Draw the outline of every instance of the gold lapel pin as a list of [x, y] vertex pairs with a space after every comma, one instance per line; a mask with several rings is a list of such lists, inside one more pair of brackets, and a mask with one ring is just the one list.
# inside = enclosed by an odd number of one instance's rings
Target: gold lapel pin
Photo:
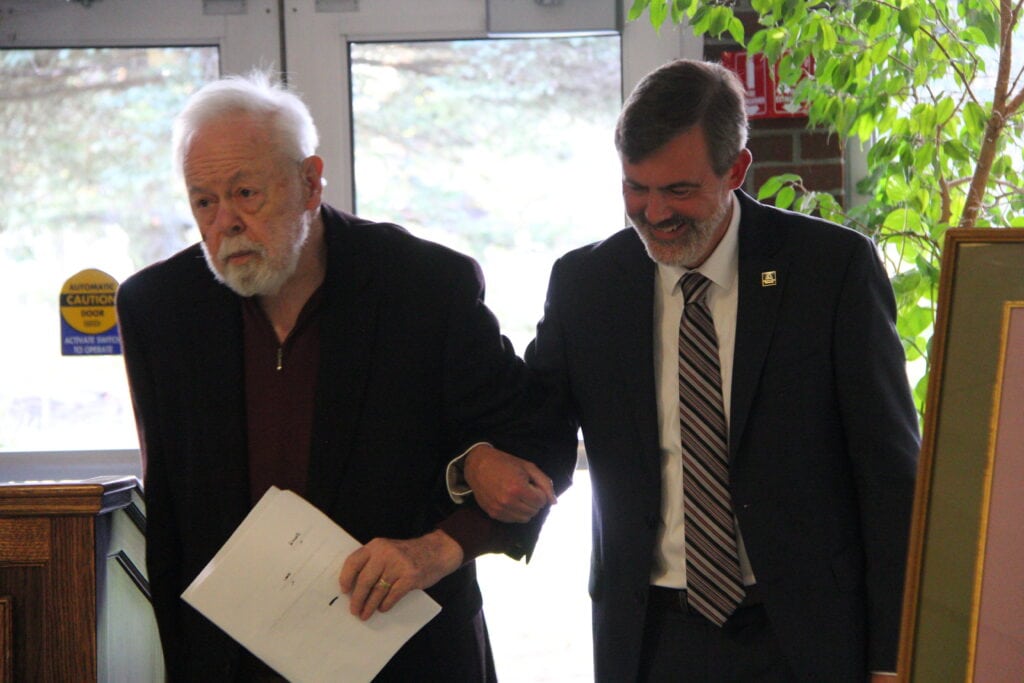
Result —
[[777, 280], [776, 271], [766, 271], [761, 273], [761, 287], [771, 287], [777, 285]]

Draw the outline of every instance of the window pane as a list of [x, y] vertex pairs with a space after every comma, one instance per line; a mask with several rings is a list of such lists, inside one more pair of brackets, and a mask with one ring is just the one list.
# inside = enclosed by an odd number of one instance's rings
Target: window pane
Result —
[[170, 121], [189, 93], [218, 74], [218, 55], [215, 47], [174, 48], [0, 50], [0, 177], [4, 178], [0, 207], [0, 308], [9, 324], [0, 344], [0, 450], [16, 451], [137, 448], [137, 441], [121, 356], [61, 357], [59, 295], [64, 281], [83, 269], [98, 268], [120, 281], [141, 267], [169, 255], [195, 239], [189, 211], [170, 169]]
[[[619, 37], [357, 44], [351, 47], [354, 146], [357, 212], [365, 218], [398, 222], [415, 234], [469, 253], [481, 263], [488, 282], [487, 300], [520, 354], [531, 338], [541, 312], [551, 263], [565, 251], [605, 237], [623, 225], [619, 168], [611, 137], [621, 101]], [[512, 681], [592, 681], [590, 609], [586, 590], [590, 543], [590, 490], [587, 470], [580, 471], [549, 517], [530, 566], [490, 555], [477, 563], [500, 678]]]
[[520, 353], [531, 338], [540, 314], [551, 263], [566, 250], [600, 239], [623, 225], [619, 168], [611, 137], [621, 100], [619, 37], [607, 37], [356, 44], [351, 47], [356, 203], [358, 213], [367, 218], [400, 223], [416, 235], [446, 244], [475, 257], [481, 263], [488, 282], [487, 300]]

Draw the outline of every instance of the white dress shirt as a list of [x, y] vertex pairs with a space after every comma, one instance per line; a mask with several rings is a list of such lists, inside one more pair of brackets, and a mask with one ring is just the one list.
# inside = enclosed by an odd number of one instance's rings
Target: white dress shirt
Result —
[[[680, 323], [684, 302], [679, 280], [689, 269], [658, 264], [654, 287], [654, 354], [662, 480], [661, 515], [662, 521], [655, 550], [651, 584], [678, 589], [686, 588], [685, 547], [685, 528], [683, 508], [683, 476], [680, 427], [678, 367], [678, 342]], [[738, 227], [741, 207], [733, 194], [732, 217], [726, 233], [711, 255], [696, 270], [711, 281], [707, 300], [717, 336], [722, 380], [723, 406], [728, 427], [730, 416], [731, 390], [738, 298]], [[755, 581], [737, 526], [740, 567], [745, 585], [752, 585]]]

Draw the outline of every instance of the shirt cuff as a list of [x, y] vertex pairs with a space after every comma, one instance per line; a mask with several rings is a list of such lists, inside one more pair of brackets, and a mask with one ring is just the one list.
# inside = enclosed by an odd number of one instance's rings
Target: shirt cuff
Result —
[[463, 470], [466, 456], [474, 448], [481, 445], [492, 445], [487, 442], [477, 442], [468, 447], [464, 452], [449, 462], [446, 471], [446, 481], [448, 494], [453, 502], [460, 505], [466, 502], [467, 498], [472, 494], [472, 490], [465, 479]]
[[507, 541], [503, 532], [504, 526], [494, 521], [475, 505], [461, 507], [436, 526], [459, 544], [463, 551], [463, 563], [467, 563], [484, 554], [504, 552]]

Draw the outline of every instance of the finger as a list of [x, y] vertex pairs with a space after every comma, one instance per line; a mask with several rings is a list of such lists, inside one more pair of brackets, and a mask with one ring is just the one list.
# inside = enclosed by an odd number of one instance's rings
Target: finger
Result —
[[542, 504], [538, 506], [522, 503], [508, 510], [504, 516], [506, 521], [518, 523], [524, 523], [529, 521], [545, 506]]
[[534, 464], [528, 462], [523, 465], [530, 478], [531, 484], [540, 490], [544, 495], [548, 504], [553, 504], [557, 503], [557, 497], [554, 489], [553, 482], [541, 469]]
[[372, 586], [368, 587], [365, 581], [357, 581], [350, 594], [349, 601], [349, 605], [350, 613], [354, 615], [361, 615], [363, 611]]
[[499, 521], [506, 522], [521, 523], [528, 522], [542, 509], [548, 505], [548, 499], [541, 489], [529, 484], [516, 492], [515, 496], [506, 503], [496, 507], [496, 514], [490, 515]]
[[380, 612], [387, 612], [393, 607], [409, 592], [411, 586], [407, 581], [401, 580], [395, 583], [386, 594], [378, 608]]
[[[350, 612], [354, 615], [361, 615], [366, 609], [367, 601], [372, 599], [372, 595], [375, 585], [383, 573], [383, 567], [373, 561], [368, 561], [362, 568], [355, 580], [350, 596]], [[375, 602], [371, 610], [376, 608]]]
[[360, 609], [359, 616], [361, 620], [366, 621], [372, 616], [393, 588], [392, 584], [380, 577], [371, 587], [366, 600]]
[[339, 584], [342, 592], [346, 594], [350, 593], [354, 586], [357, 578], [359, 574], [370, 558], [370, 554], [364, 546], [356, 550], [347, 557], [339, 574]]
[[533, 515], [542, 508], [549, 504], [549, 496], [544, 490], [532, 481], [529, 481], [520, 493], [518, 498], [514, 507], [521, 513]]

